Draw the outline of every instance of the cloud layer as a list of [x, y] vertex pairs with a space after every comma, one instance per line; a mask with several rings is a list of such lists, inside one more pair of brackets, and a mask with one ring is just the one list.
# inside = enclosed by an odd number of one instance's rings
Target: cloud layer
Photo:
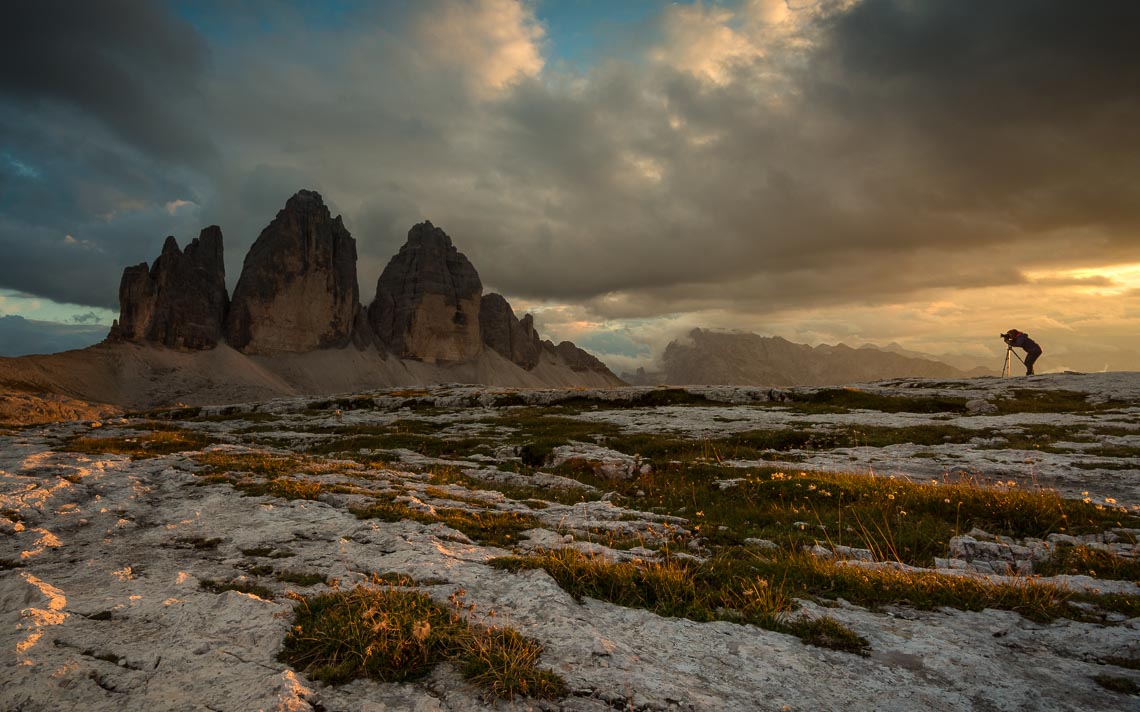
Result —
[[[1128, 1], [1006, 0], [1000, 3], [886, 0], [661, 5], [650, 31], [631, 32], [624, 52], [573, 72], [558, 62], [558, 28], [545, 26], [535, 5], [505, 0], [351, 5], [341, 13], [315, 11], [306, 5], [161, 4], [121, 1], [100, 6], [50, 2], [22, 5], [0, 38], [0, 286], [73, 303], [113, 306], [121, 267], [153, 257], [166, 233], [187, 241], [206, 223], [223, 226], [232, 284], [245, 249], [291, 193], [302, 186], [322, 191], [359, 241], [363, 297], [412, 224], [427, 217], [447, 229], [490, 287], [537, 311], [540, 325], [557, 338], [593, 339], [616, 358], [634, 359], [682, 327], [731, 325], [804, 338], [923, 342], [949, 349], [961, 338], [976, 340], [1014, 317], [1121, 347], [1140, 319], [1133, 297], [1112, 321], [1092, 317], [1104, 305], [1055, 281], [1069, 270], [1140, 262], [1140, 69], [1130, 31], [1140, 25], [1140, 5]], [[1034, 300], [1011, 306], [1015, 294]]]

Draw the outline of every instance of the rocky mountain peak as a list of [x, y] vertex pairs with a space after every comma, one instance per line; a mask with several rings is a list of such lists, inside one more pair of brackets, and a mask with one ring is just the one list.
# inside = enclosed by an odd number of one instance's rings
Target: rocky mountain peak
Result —
[[466, 256], [458, 251], [445, 231], [426, 221], [415, 226], [408, 232], [408, 240], [386, 266], [378, 281], [376, 297], [368, 309], [369, 323], [380, 340], [398, 357], [417, 359], [432, 363], [465, 361], [477, 355], [482, 349], [479, 320], [482, 286], [478, 273]]
[[538, 363], [542, 347], [542, 342], [533, 326], [533, 318], [528, 314], [521, 320], [515, 317], [513, 310], [505, 298], [495, 292], [482, 296], [479, 317], [481, 336], [484, 344], [501, 355], [527, 370], [533, 369]]
[[149, 268], [143, 263], [125, 269], [120, 285], [120, 318], [112, 328], [108, 339], [158, 343], [169, 347], [195, 350], [212, 348], [219, 343], [229, 300], [225, 285], [222, 232], [217, 226], [209, 226], [182, 251], [173, 235], [166, 238], [161, 254]]
[[340, 348], [350, 343], [359, 309], [359, 291], [356, 272], [356, 244], [339, 217], [333, 218], [318, 192], [301, 190], [291, 197], [253, 244], [245, 259], [226, 322], [226, 339], [233, 348], [250, 353], [304, 352], [324, 348]]
[[[194, 349], [210, 348], [223, 341], [246, 354], [268, 355], [343, 348], [351, 344], [365, 351], [443, 365], [469, 363], [484, 355], [487, 347], [533, 375], [522, 378], [563, 382], [620, 382], [600, 361], [568, 342], [541, 341], [530, 314], [518, 320], [506, 299], [497, 294], [485, 295], [477, 270], [444, 230], [425, 220], [409, 229], [407, 240], [379, 277], [375, 298], [366, 311], [359, 303], [356, 244], [339, 216], [333, 217], [318, 191], [300, 190], [290, 197], [258, 237], [247, 254], [231, 300], [225, 289], [222, 234], [216, 226], [208, 227], [182, 251], [174, 237], [168, 237], [152, 267], [144, 263], [125, 269], [120, 290], [121, 316], [108, 338]], [[549, 360], [549, 369], [538, 368]]]
[[291, 211], [303, 212], [307, 210], [314, 210], [327, 209], [324, 204], [322, 196], [318, 192], [305, 189], [301, 189], [287, 200], [284, 210]]
[[444, 230], [435, 226], [428, 220], [413, 226], [408, 234], [407, 246], [436, 250], [445, 250], [454, 249], [453, 242]]

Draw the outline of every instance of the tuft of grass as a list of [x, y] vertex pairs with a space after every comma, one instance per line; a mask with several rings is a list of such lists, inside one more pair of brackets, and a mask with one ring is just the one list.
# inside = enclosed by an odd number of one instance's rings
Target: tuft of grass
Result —
[[[206, 468], [197, 474], [207, 483], [228, 483], [248, 496], [274, 496], [291, 500], [301, 499], [318, 500], [324, 489], [320, 482], [292, 476], [300, 474], [316, 475], [339, 472], [344, 467], [343, 463], [330, 463], [311, 458], [265, 453], [242, 453], [210, 452], [195, 456], [196, 462]], [[243, 473], [254, 477], [239, 477]]]
[[[1010, 583], [993, 583], [985, 578], [944, 574], [933, 571], [910, 571], [888, 565], [874, 568], [827, 560], [804, 553], [769, 552], [768, 558], [758, 556], [751, 560], [749, 567], [755, 575], [784, 582], [789, 589], [821, 599], [842, 599], [872, 609], [901, 602], [918, 609], [929, 610], [946, 607], [962, 610], [979, 611], [989, 608], [1014, 611], [1031, 620], [1043, 622], [1064, 618], [1083, 620], [1097, 619], [1085, 609], [1070, 604], [1075, 598], [1071, 592], [1030, 578], [1018, 579]], [[1095, 597], [1090, 600], [1110, 609], [1118, 606], [1108, 597]]]
[[430, 512], [418, 510], [393, 500], [381, 500], [370, 506], [350, 510], [360, 519], [372, 518], [392, 522], [406, 519], [427, 524], [442, 523], [463, 533], [471, 539], [480, 543], [497, 546], [510, 546], [517, 542], [519, 533], [542, 526], [539, 520], [533, 516], [512, 512], [482, 511], [471, 511], [449, 508], [436, 508]]
[[289, 500], [318, 500], [322, 491], [322, 485], [318, 482], [286, 477], [280, 477], [265, 481], [240, 481], [232, 483], [234, 487], [248, 496], [274, 496]]
[[1107, 550], [1084, 546], [1061, 546], [1056, 549], [1052, 558], [1048, 561], [1035, 563], [1033, 572], [1045, 576], [1053, 576], [1061, 574], [1076, 575], [1084, 575], [1096, 578], [1132, 581], [1140, 581], [1140, 561], [1122, 558]]
[[217, 474], [234, 473], [248, 473], [261, 476], [272, 477], [294, 474], [301, 472], [315, 474], [333, 469], [317, 461], [291, 455], [281, 455], [262, 452], [244, 453], [235, 453], [215, 451], [201, 454], [194, 458], [197, 463], [204, 466], [209, 473]]
[[312, 678], [336, 685], [361, 677], [387, 682], [399, 682], [423, 677], [439, 662], [458, 662], [465, 677], [497, 697], [559, 698], [568, 693], [564, 682], [555, 674], [536, 667], [542, 647], [509, 628], [486, 628], [470, 624], [463, 615], [462, 591], [452, 596], [453, 605], [450, 610], [422, 593], [375, 586], [360, 586], [348, 591], [337, 591], [303, 598], [294, 606], [294, 624], [287, 636], [279, 660], [305, 672]]
[[753, 624], [763, 628], [798, 636], [807, 643], [862, 654], [870, 647], [867, 641], [834, 620], [794, 618], [787, 615], [794, 607], [782, 584], [771, 582], [776, 579], [758, 577], [731, 557], [715, 557], [699, 564], [688, 560], [670, 559], [640, 562], [616, 562], [570, 549], [540, 551], [528, 556], [491, 559], [490, 565], [506, 570], [543, 569], [577, 600], [590, 597], [627, 607], [648, 609], [662, 616], [681, 617], [701, 622], [719, 620]]
[[277, 581], [285, 583], [292, 583], [301, 586], [311, 586], [327, 582], [326, 579], [322, 574], [299, 572], [288, 570], [284, 570], [277, 573], [275, 577]]
[[808, 393], [792, 392], [790, 401], [778, 402], [771, 405], [793, 409], [799, 412], [811, 414], [828, 413], [846, 413], [852, 410], [873, 410], [888, 413], [908, 412], [913, 413], [965, 413], [967, 398], [941, 396], [931, 397], [887, 396], [868, 392], [852, 388], [830, 388]]
[[69, 439], [61, 449], [65, 451], [87, 454], [120, 454], [127, 455], [134, 459], [140, 459], [163, 456], [181, 452], [199, 450], [215, 442], [210, 436], [200, 432], [185, 430], [154, 430], [135, 436], [79, 436]]
[[428, 586], [448, 583], [444, 580], [431, 578], [427, 579], [416, 579], [409, 575], [388, 571], [390, 572], [372, 573], [368, 580], [375, 586], [385, 585], [391, 587], [405, 587]]
[[272, 590], [264, 586], [254, 583], [239, 581], [222, 582], [209, 579], [201, 579], [199, 583], [201, 589], [214, 593], [222, 593], [226, 591], [234, 591], [255, 596], [267, 600], [273, 599], [274, 595]]
[[553, 672], [538, 668], [537, 664], [543, 649], [536, 641], [523, 636], [511, 628], [500, 627], [488, 629], [484, 634], [467, 636], [461, 641], [462, 659], [462, 673], [465, 678], [488, 691], [492, 696], [500, 698], [513, 698], [517, 695], [538, 698], [560, 698], [568, 694], [568, 688], [560, 677]]

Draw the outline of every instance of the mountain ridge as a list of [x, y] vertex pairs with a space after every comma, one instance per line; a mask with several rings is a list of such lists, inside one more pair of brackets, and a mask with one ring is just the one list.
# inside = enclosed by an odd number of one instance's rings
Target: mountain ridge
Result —
[[779, 336], [767, 337], [749, 332], [723, 332], [697, 328], [690, 331], [686, 338], [671, 341], [662, 352], [662, 371], [653, 372], [640, 369], [634, 373], [621, 373], [623, 380], [635, 385], [718, 385], [807, 386], [838, 385], [901, 377], [964, 378], [997, 374], [981, 367], [966, 371], [944, 363], [931, 356], [918, 357], [906, 356], [874, 346], [850, 347], [845, 344], [812, 346], [796, 343]]

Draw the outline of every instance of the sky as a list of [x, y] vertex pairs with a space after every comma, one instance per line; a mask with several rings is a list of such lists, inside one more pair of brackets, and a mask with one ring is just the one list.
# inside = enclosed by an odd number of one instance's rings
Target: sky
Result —
[[317, 189], [357, 240], [362, 300], [371, 300], [378, 276], [413, 224], [428, 219], [445, 230], [478, 270], [486, 290], [504, 294], [519, 316], [530, 311], [543, 338], [573, 340], [619, 371], [653, 366], [666, 343], [696, 327], [750, 331], [803, 343], [890, 344], [928, 353], [968, 355], [998, 370], [1005, 358], [1000, 332], [1025, 330], [1045, 348], [1037, 370], [1140, 370], [1140, 64], [1134, 42], [1140, 7], [1134, 0], [735, 0], [669, 3], [652, 0], [424, 0], [293, 2], [205, 0], [72, 2], [45, 0], [8, 6], [0, 33], [0, 356], [96, 342], [118, 312], [117, 289], [123, 267], [155, 259], [167, 234], [185, 244], [209, 224], [222, 226], [231, 290], [248, 246], [296, 190]]

